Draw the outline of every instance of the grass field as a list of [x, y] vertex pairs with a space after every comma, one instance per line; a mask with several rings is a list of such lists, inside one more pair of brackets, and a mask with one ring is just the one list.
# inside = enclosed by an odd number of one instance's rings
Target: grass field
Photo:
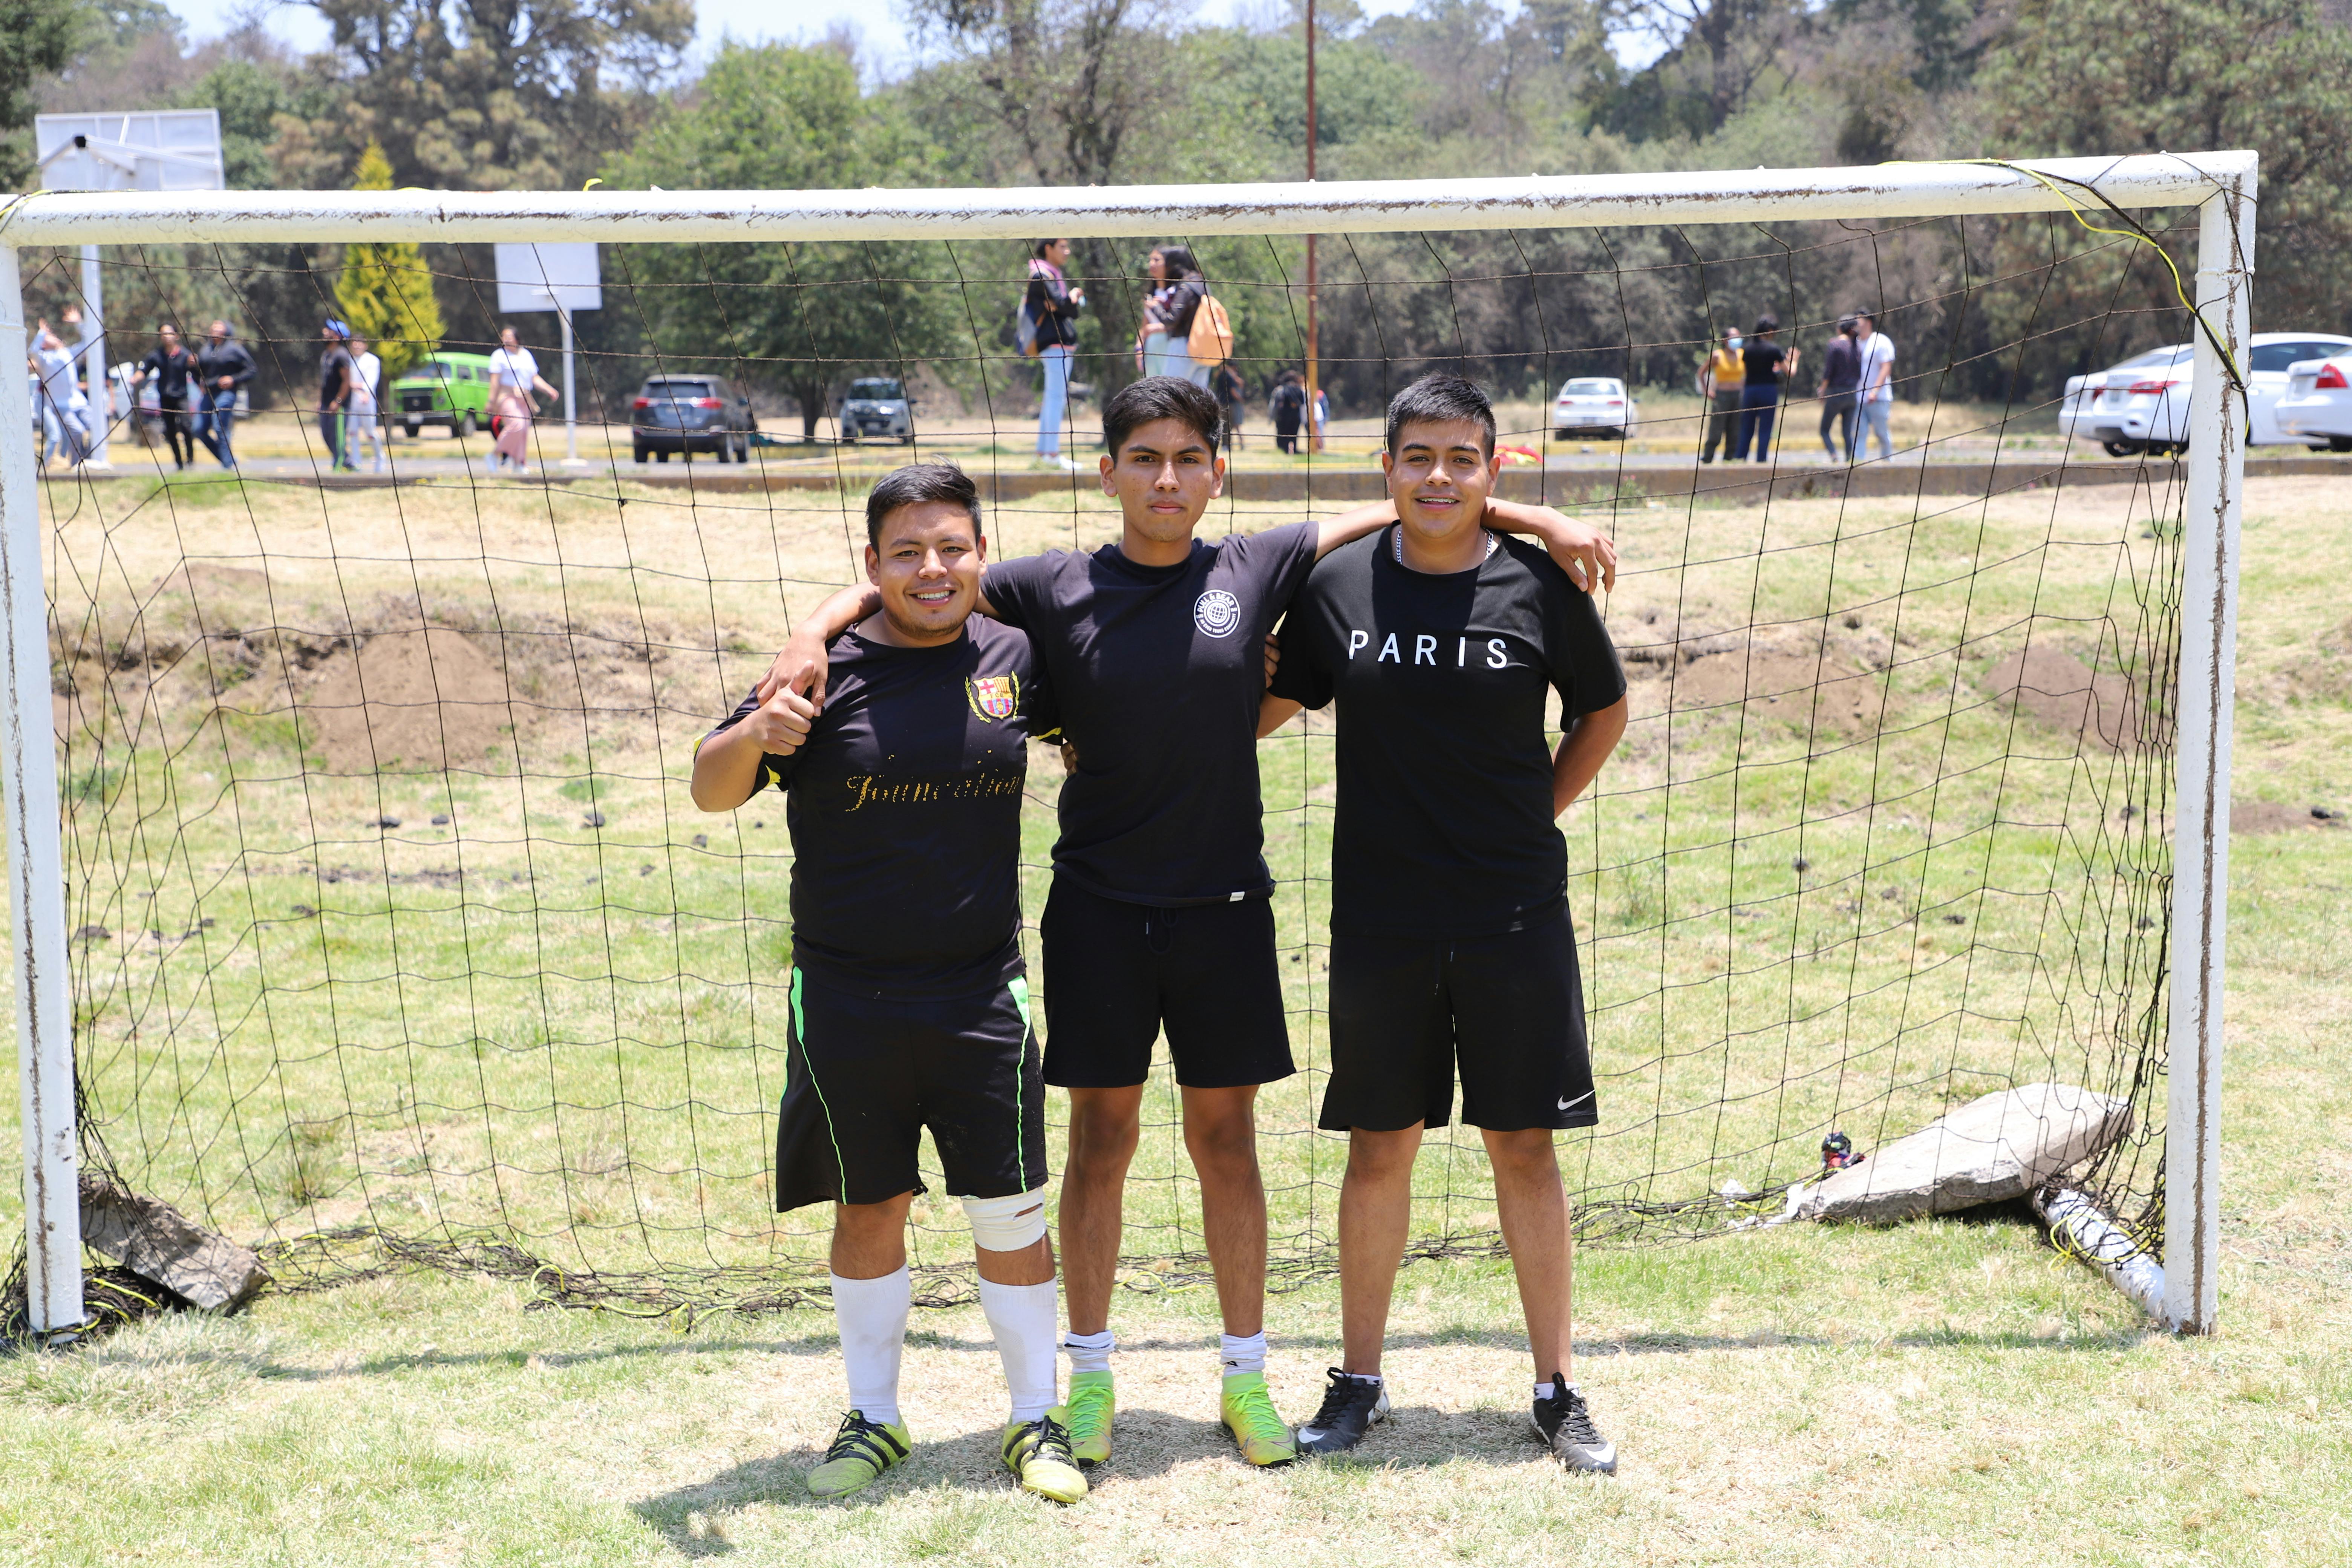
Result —
[[[1862, 1234], [1804, 1229], [1585, 1254], [1578, 1353], [1626, 1473], [1598, 1485], [1560, 1478], [1522, 1436], [1516, 1310], [1500, 1264], [1423, 1264], [1406, 1275], [1395, 1362], [1404, 1417], [1355, 1464], [1245, 1475], [1216, 1437], [1204, 1291], [1122, 1297], [1127, 1440], [1082, 1510], [1048, 1516], [987, 1473], [994, 1363], [972, 1310], [919, 1318], [907, 1406], [925, 1446], [903, 1479], [849, 1507], [813, 1508], [796, 1488], [839, 1398], [824, 1312], [665, 1320], [517, 1311], [530, 1292], [513, 1281], [415, 1274], [264, 1302], [237, 1321], [151, 1323], [80, 1354], [0, 1365], [0, 1435], [30, 1461], [1, 1506], [9, 1553], [34, 1562], [1015, 1561], [1050, 1550], [1154, 1562], [1288, 1560], [1319, 1546], [1352, 1561], [2326, 1562], [2347, 1549], [2347, 1116], [2340, 925], [2352, 843], [2309, 827], [2236, 843], [2223, 1334], [2174, 1344], [2012, 1215]], [[255, 497], [160, 491], [137, 516], [63, 520], [59, 578], [79, 920], [85, 1078], [126, 1175], [249, 1237], [358, 1220], [509, 1224], [598, 1266], [789, 1268], [809, 1239], [760, 1212], [783, 947], [781, 818], [699, 819], [677, 785], [693, 735], [849, 558], [840, 514], [586, 498]], [[2147, 984], [2132, 931], [2150, 892], [2161, 766], [2137, 749], [2085, 746], [1990, 699], [1982, 673], [2032, 625], [2155, 702], [2137, 598], [2164, 574], [2146, 497], [2029, 497], [1923, 518], [1863, 502], [1624, 514], [1629, 567], [1609, 616], [1636, 678], [1636, 727], [1601, 797], [1569, 818], [1606, 1121], [1565, 1157], [1576, 1185], [1676, 1196], [1798, 1176], [1831, 1121], [1870, 1147], [1989, 1085], [2054, 1071], [2107, 1085]], [[2284, 807], [2340, 803], [2352, 665], [2337, 587], [2352, 548], [2309, 523], [2336, 509], [2323, 481], [2263, 481], [2249, 495], [2239, 795]], [[1314, 1060], [1328, 735], [1267, 742], [1269, 830], [1305, 1052]], [[1267, 1157], [1286, 1239], [1323, 1227], [1338, 1151], [1304, 1134], [1314, 1074], [1269, 1098]], [[1299, 1415], [1334, 1348], [1334, 1289], [1318, 1282], [1278, 1303], [1275, 1382]], [[1171, 1147], [1148, 1146], [1130, 1249], [1165, 1254], [1192, 1234]], [[1483, 1227], [1477, 1159], [1441, 1145], [1424, 1158], [1424, 1230]], [[998, 519], [1000, 550], [1108, 536], [1108, 513]], [[397, 657], [419, 608], [480, 656]], [[423, 669], [440, 700], [431, 734], [400, 727], [399, 681]], [[1039, 759], [1027, 858], [1043, 862], [1053, 763]], [[451, 782], [417, 753], [471, 738], [481, 760]]]

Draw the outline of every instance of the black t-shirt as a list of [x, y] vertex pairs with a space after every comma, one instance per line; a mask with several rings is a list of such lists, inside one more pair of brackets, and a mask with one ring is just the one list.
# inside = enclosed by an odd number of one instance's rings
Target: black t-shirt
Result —
[[1859, 356], [1853, 341], [1840, 333], [1831, 341], [1824, 353], [1822, 373], [1826, 391], [1832, 395], [1853, 392], [1856, 388], [1860, 378]]
[[339, 346], [328, 350], [322, 357], [321, 373], [321, 403], [331, 405], [344, 394], [343, 381], [344, 372], [353, 367], [354, 362], [347, 350]]
[[1544, 722], [1547, 687], [1559, 690], [1565, 720], [1610, 706], [1625, 694], [1625, 679], [1593, 602], [1539, 549], [1506, 537], [1475, 570], [1443, 575], [1418, 573], [1396, 562], [1394, 527], [1332, 552], [1314, 570], [1284, 626], [1276, 694], [1317, 708], [1339, 700], [1331, 924], [1336, 930], [1435, 938], [1493, 934], [1553, 918], [1565, 898], [1566, 848], [1552, 811], [1552, 762]]
[[185, 398], [189, 377], [196, 369], [196, 359], [184, 347], [167, 353], [159, 345], [142, 363], [142, 369], [149, 378], [157, 381], [160, 396], [167, 408], [175, 409]]
[[1059, 795], [1060, 837], [1054, 852], [1056, 872], [1100, 897], [1151, 906], [1174, 907], [1271, 894], [1272, 880], [1264, 861], [1255, 726], [1264, 687], [1264, 639], [1314, 563], [1319, 526], [1305, 521], [1209, 543], [1195, 540], [1187, 561], [1167, 568], [1136, 565], [1113, 543], [1088, 554], [1057, 551], [991, 564], [982, 585], [987, 599], [1003, 623], [1029, 632], [1055, 693], [1066, 733], [1077, 752], [1077, 767]]
[[[1028, 740], [1055, 727], [1052, 701], [1024, 635], [975, 616], [959, 642], [932, 648], [897, 648], [848, 633], [831, 645], [826, 703], [805, 744], [789, 756], [764, 755], [761, 778], [787, 791], [786, 818], [794, 851], [791, 886], [794, 963], [819, 980], [878, 996], [908, 999], [955, 997], [990, 989], [1022, 972], [1018, 886], [1019, 823]], [[758, 707], [754, 693], [711, 733], [732, 727]]]
[[1747, 341], [1743, 350], [1745, 385], [1751, 388], [1760, 385], [1776, 384], [1780, 379], [1779, 366], [1789, 352], [1779, 343], [1751, 338]]

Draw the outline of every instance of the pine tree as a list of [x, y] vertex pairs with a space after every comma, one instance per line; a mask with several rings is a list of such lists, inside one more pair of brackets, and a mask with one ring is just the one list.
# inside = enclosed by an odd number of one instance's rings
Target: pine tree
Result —
[[[425, 268], [418, 245], [406, 243], [361, 243], [346, 247], [344, 264], [335, 286], [335, 296], [343, 316], [358, 335], [366, 339], [382, 360], [385, 385], [438, 347], [445, 330], [429, 271]], [[360, 160], [352, 188], [362, 191], [393, 189], [392, 169], [380, 145], [371, 142]]]

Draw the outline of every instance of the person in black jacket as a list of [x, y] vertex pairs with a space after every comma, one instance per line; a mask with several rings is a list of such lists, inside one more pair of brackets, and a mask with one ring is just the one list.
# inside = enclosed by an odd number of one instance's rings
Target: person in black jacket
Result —
[[1032, 254], [1023, 310], [1034, 329], [1034, 347], [1044, 374], [1038, 428], [1037, 456], [1041, 461], [1069, 467], [1062, 462], [1061, 437], [1066, 405], [1072, 352], [1076, 342], [1076, 314], [1084, 303], [1083, 290], [1068, 283], [1064, 272], [1070, 252], [1069, 241], [1061, 237], [1038, 241]]
[[1191, 357], [1189, 341], [1196, 314], [1209, 291], [1203, 276], [1189, 247], [1172, 245], [1156, 247], [1150, 256], [1150, 273], [1156, 284], [1138, 346], [1144, 372], [1186, 380], [1207, 390], [1210, 384], [1210, 367], [1198, 364]]
[[166, 321], [159, 326], [159, 345], [142, 362], [134, 379], [134, 385], [142, 385], [152, 377], [157, 381], [163, 426], [177, 469], [184, 469], [193, 458], [195, 446], [187, 414], [188, 384], [197, 373], [197, 359], [182, 345], [175, 325]]
[[257, 373], [257, 364], [248, 350], [234, 338], [233, 331], [224, 320], [211, 322], [205, 345], [196, 354], [201, 385], [194, 432], [226, 469], [236, 469], [232, 438], [238, 390], [247, 385]]
[[1269, 412], [1274, 426], [1277, 450], [1295, 455], [1297, 450], [1297, 440], [1306, 405], [1306, 396], [1302, 379], [1296, 370], [1285, 369], [1278, 377], [1269, 398]]

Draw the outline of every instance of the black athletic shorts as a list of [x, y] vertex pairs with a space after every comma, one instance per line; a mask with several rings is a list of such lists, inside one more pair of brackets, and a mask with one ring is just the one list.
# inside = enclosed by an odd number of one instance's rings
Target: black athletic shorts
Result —
[[1598, 1122], [1573, 928], [1564, 908], [1556, 919], [1505, 934], [1463, 939], [1405, 938], [1334, 931], [1328, 976], [1332, 1069], [1318, 1125], [1328, 1130], [1401, 1131], [1418, 1122], [1435, 1128], [1451, 1122], [1456, 1068], [1463, 1089], [1463, 1122], [1493, 1131], [1587, 1127]]
[[1241, 1087], [1277, 1081], [1296, 1072], [1289, 1047], [1270, 900], [1255, 896], [1227, 903], [1165, 909], [1104, 899], [1057, 876], [1041, 919], [1046, 1025], [1045, 1080], [1063, 1088], [1123, 1088], [1147, 1080], [1155, 1040], [1165, 1029], [1178, 1084], [1193, 1088]]
[[792, 977], [786, 1078], [777, 1139], [777, 1208], [782, 1211], [825, 1201], [868, 1204], [926, 1189], [918, 1166], [919, 1132], [930, 1129], [951, 1196], [998, 1197], [1035, 1191], [1047, 1183], [1044, 1090], [1024, 978], [972, 996], [909, 1002], [877, 999], [812, 982], [797, 968]]

